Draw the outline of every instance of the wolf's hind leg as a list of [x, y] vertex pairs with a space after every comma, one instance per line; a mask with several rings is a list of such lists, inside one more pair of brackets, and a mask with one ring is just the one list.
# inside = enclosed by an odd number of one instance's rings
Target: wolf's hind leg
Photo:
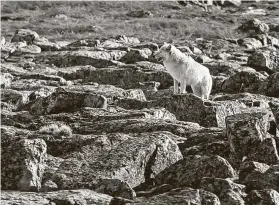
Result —
[[201, 87], [198, 83], [197, 85], [191, 85], [191, 87], [193, 91], [194, 94], [202, 98], [203, 98], [202, 93]]
[[209, 100], [209, 96], [211, 92], [212, 88], [212, 79], [210, 75], [209, 77], [205, 78], [201, 84], [200, 88], [201, 87], [202, 96], [203, 95], [205, 99]]
[[184, 94], [187, 93], [186, 90], [186, 85], [187, 85], [186, 81], [182, 81], [180, 84], [180, 94]]
[[202, 86], [201, 87], [201, 94], [203, 99], [209, 100], [210, 89], [208, 87]]
[[178, 81], [175, 79], [173, 79], [174, 83], [174, 94], [178, 94]]

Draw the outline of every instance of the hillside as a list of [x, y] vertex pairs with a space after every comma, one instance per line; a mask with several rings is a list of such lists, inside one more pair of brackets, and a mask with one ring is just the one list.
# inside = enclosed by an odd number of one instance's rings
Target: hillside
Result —
[[[213, 0], [214, 6], [205, 6], [199, 1], [191, 0], [187, 2], [163, 1], [72, 2], [44, 1], [23, 2], [1, 1], [1, 204], [14, 205], [84, 205], [88, 204], [119, 205], [168, 205], [172, 204], [219, 205], [264, 205], [279, 204], [278, 166], [279, 126], [279, 1], [254, 1], [227, 0], [222, 3]], [[160, 59], [154, 57], [154, 53], [166, 42], [170, 43], [191, 58], [208, 68], [213, 81], [212, 91], [208, 101], [193, 94], [189, 85], [185, 94], [173, 94], [173, 80]]]

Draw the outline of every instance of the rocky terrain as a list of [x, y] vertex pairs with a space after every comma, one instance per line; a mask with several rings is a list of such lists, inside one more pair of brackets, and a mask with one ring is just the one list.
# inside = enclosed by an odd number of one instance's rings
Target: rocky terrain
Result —
[[[190, 87], [187, 94], [173, 96], [173, 82], [163, 65], [153, 57], [153, 52], [161, 46], [164, 42], [143, 41], [135, 36], [122, 35], [76, 39], [66, 42], [50, 40], [32, 29], [15, 29], [10, 39], [2, 34], [1, 49], [1, 203], [12, 205], [84, 205], [88, 204], [129, 205], [159, 205], [180, 204], [203, 205], [272, 205], [279, 204], [279, 159], [277, 146], [279, 146], [279, 40], [276, 34], [279, 24], [270, 24], [253, 17], [246, 19], [237, 29], [246, 37], [209, 40], [205, 38], [195, 38], [179, 44], [174, 43], [178, 48], [209, 68], [214, 81], [212, 93], [208, 101], [193, 95]], [[144, 12], [139, 13], [133, 12], [128, 15], [152, 15]]]

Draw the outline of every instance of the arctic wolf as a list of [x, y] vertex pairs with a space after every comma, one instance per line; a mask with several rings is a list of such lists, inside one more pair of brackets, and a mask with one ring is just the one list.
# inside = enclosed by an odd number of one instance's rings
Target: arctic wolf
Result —
[[186, 85], [191, 85], [194, 94], [202, 98], [208, 99], [212, 88], [212, 78], [210, 74], [209, 69], [197, 62], [191, 57], [183, 53], [174, 46], [170, 44], [165, 43], [159, 50], [154, 53], [154, 57], [158, 59], [161, 58], [167, 70], [174, 79], [174, 94], [178, 94], [178, 83], [180, 83], [180, 89], [179, 93], [181, 94], [186, 93]]

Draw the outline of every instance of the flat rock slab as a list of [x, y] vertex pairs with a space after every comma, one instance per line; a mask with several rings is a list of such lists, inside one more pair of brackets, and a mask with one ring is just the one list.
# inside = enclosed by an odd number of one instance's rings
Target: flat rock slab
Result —
[[225, 117], [237, 113], [241, 113], [241, 109], [245, 107], [243, 103], [232, 101], [219, 101], [221, 102], [204, 101], [200, 98], [192, 94], [187, 94], [185, 95], [173, 95], [170, 97], [165, 97], [157, 101], [153, 102], [154, 106], [159, 106], [164, 107], [175, 115], [179, 121], [180, 120], [194, 122], [206, 127], [225, 127]]
[[127, 110], [116, 107], [108, 107], [108, 109], [88, 108], [83, 108], [76, 112], [70, 113], [61, 113], [48, 115], [38, 116], [31, 115], [28, 111], [14, 112], [6, 111], [2, 111], [1, 116], [3, 125], [12, 126], [19, 128], [31, 130], [39, 130], [40, 128], [48, 123], [63, 122], [70, 126], [73, 131], [73, 133], [86, 135], [91, 134], [98, 134], [119, 132], [128, 133], [155, 132], [153, 131], [167, 131], [174, 134], [174, 140], [178, 136], [184, 138], [195, 132], [203, 128], [196, 123], [177, 121], [172, 115], [167, 113], [168, 116], [159, 113], [166, 113], [164, 109], [136, 110]]
[[160, 88], [167, 88], [173, 84], [173, 80], [171, 76], [167, 72], [162, 65], [154, 63], [147, 63], [143, 64], [111, 66], [99, 68], [95, 67], [89, 66], [71, 67], [58, 69], [58, 75], [66, 79], [67, 80], [82, 79], [83, 82], [96, 82], [100, 84], [108, 84], [117, 86], [122, 88], [127, 89], [139, 88], [139, 82], [147, 82], [151, 81], [160, 82]]
[[54, 113], [65, 112], [69, 112], [74, 111], [81, 108], [82, 107], [87, 107], [106, 108], [107, 106], [107, 99], [103, 96], [89, 93], [77, 92], [68, 92], [62, 88], [57, 88], [53, 93], [48, 96], [44, 98], [39, 98], [34, 101], [35, 102], [30, 102], [29, 109], [30, 113], [37, 115], [41, 115]]
[[232, 178], [236, 177], [236, 172], [232, 167], [227, 160], [219, 156], [213, 156], [211, 157], [205, 156], [194, 155], [186, 157], [167, 168], [156, 176], [155, 179], [156, 184], [160, 185], [163, 184], [172, 184], [178, 186], [187, 186], [195, 188], [200, 186], [200, 183], [203, 177], [207, 177]]
[[64, 190], [52, 192], [42, 193], [21, 192], [13, 191], [1, 191], [1, 202], [6, 205], [20, 204], [23, 205], [48, 205], [53, 203], [56, 204], [75, 204], [84, 205], [88, 204], [97, 205], [109, 205], [113, 197], [85, 189], [79, 190]]
[[55, 173], [52, 174], [51, 180], [55, 182], [59, 188], [66, 189], [85, 188], [98, 189], [97, 184], [104, 179], [111, 179], [111, 184], [115, 184], [114, 179], [118, 179], [127, 183], [133, 188], [144, 182], [147, 182], [160, 172], [182, 158], [182, 155], [176, 143], [165, 133], [158, 133], [125, 134], [119, 133], [93, 137], [86, 139], [86, 140], [82, 138], [76, 139], [74, 144], [68, 144], [68, 146], [64, 146], [64, 151], [62, 151], [60, 143], [53, 143], [49, 142], [49, 153], [55, 152], [55, 150], [60, 150], [61, 155], [55, 155], [65, 159], [60, 165]]
[[137, 199], [131, 201], [127, 201], [115, 198], [113, 199], [111, 204], [115, 204], [134, 205], [140, 204], [151, 205], [158, 204], [162, 205], [179, 204], [205, 204], [216, 205], [220, 205], [220, 202], [218, 197], [214, 194], [203, 190], [198, 189], [186, 188], [180, 188], [174, 189], [168, 192], [154, 196], [146, 198], [142, 197], [136, 198]]
[[80, 65], [91, 65], [95, 67], [100, 67], [98, 68], [105, 67], [119, 64], [116, 60], [118, 60], [126, 54], [126, 52], [124, 51], [93, 51], [79, 50], [77, 51], [64, 51], [50, 52], [46, 52], [41, 55], [37, 56], [36, 57], [35, 61], [38, 63], [42, 63], [42, 62], [50, 64], [50, 65], [53, 64], [59, 67], [75, 66]]

